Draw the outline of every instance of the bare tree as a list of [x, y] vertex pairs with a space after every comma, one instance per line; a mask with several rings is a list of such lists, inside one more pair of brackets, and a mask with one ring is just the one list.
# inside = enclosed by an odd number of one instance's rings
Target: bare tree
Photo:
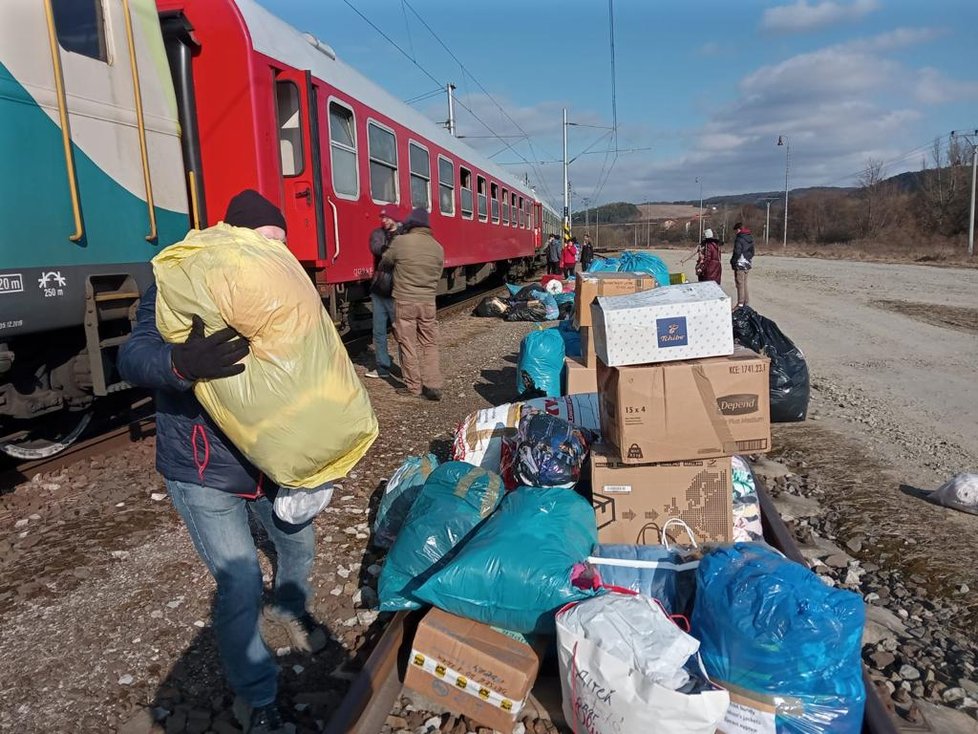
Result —
[[964, 162], [965, 152], [960, 142], [952, 137], [946, 147], [940, 137], [934, 140], [931, 154], [935, 168], [928, 168], [925, 160], [920, 182], [920, 199], [918, 209], [918, 216], [930, 229], [944, 236], [950, 236], [960, 232], [966, 215]]
[[891, 222], [894, 212], [893, 202], [895, 193], [892, 183], [886, 180], [884, 161], [873, 158], [867, 158], [863, 173], [858, 177], [859, 195], [863, 203], [861, 215], [861, 234], [865, 237], [877, 237]]

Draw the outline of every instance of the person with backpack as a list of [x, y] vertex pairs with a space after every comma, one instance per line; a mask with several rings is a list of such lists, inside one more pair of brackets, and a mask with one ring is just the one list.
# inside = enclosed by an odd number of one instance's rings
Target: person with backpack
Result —
[[748, 276], [751, 269], [754, 255], [754, 241], [751, 231], [740, 222], [734, 225], [735, 238], [731, 260], [731, 264], [734, 274], [737, 293], [737, 306], [744, 306], [749, 304], [748, 284]]

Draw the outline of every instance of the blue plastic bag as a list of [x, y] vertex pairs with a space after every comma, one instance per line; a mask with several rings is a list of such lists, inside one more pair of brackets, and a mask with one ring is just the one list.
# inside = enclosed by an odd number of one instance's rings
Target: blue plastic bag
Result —
[[430, 453], [423, 456], [409, 456], [387, 481], [374, 521], [372, 544], [382, 548], [388, 548], [392, 545], [420, 491], [428, 477], [439, 464], [437, 457]]
[[697, 574], [697, 593], [692, 620], [692, 634], [701, 641], [701, 653], [707, 672], [720, 684], [728, 683], [774, 701], [777, 734], [854, 733], [861, 732], [865, 697], [861, 663], [861, 644], [865, 613], [862, 598], [851, 592], [827, 586], [806, 567], [788, 560], [763, 544], [738, 543], [713, 550], [702, 558]]
[[564, 338], [554, 329], [534, 330], [524, 337], [521, 344], [517, 368], [517, 395], [522, 399], [533, 397], [556, 397], [561, 395], [561, 376], [565, 355]]
[[574, 565], [585, 561], [597, 540], [594, 512], [589, 502], [571, 490], [521, 487], [505, 496], [498, 509], [472, 536], [450, 562], [435, 573], [416, 591], [417, 597], [446, 611], [504, 629], [522, 633], [554, 632], [554, 615], [564, 604], [593, 596], [595, 592], [576, 588], [571, 581]]
[[588, 272], [616, 271], [621, 272], [640, 272], [652, 275], [656, 280], [659, 286], [670, 286], [670, 277], [667, 265], [657, 256], [646, 252], [626, 251], [616, 258], [609, 258], [595, 259], [588, 268]]
[[695, 594], [696, 572], [699, 561], [679, 550], [657, 545], [651, 546], [607, 544], [597, 546], [589, 562], [599, 573], [602, 584], [628, 589], [658, 600], [669, 614], [689, 614]]
[[537, 293], [537, 298], [546, 308], [545, 320], [557, 320], [559, 317], [559, 307], [554, 295], [550, 294], [545, 291], [542, 291]]
[[378, 588], [381, 612], [420, 608], [420, 602], [414, 595], [414, 591], [432, 572], [449, 559], [459, 545], [497, 506], [503, 494], [502, 479], [496, 474], [464, 462], [448, 462], [435, 469], [423, 486], [389, 552], [380, 576]]
[[[572, 357], [582, 357], [582, 349], [580, 333], [579, 329], [575, 328], [571, 319], [566, 319], [558, 323], [557, 327], [550, 327], [557, 330], [564, 342], [565, 352], [565, 356]], [[572, 296], [574, 294], [567, 294]]]

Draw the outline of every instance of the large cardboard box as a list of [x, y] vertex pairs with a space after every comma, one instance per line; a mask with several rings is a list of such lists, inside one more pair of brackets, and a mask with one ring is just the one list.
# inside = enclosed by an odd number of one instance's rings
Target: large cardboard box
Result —
[[739, 346], [733, 355], [700, 360], [625, 367], [609, 367], [599, 362], [597, 372], [602, 438], [617, 449], [622, 463], [637, 464], [692, 460], [727, 456], [737, 453], [762, 453], [771, 449], [769, 374], [769, 359]]
[[590, 367], [595, 367], [597, 360], [594, 341], [593, 326], [583, 326], [579, 328], [582, 356], [582, 360], [585, 366]]
[[564, 366], [566, 385], [565, 395], [571, 395], [597, 392], [597, 372], [595, 367], [588, 367], [578, 358], [566, 357]]
[[[669, 518], [681, 518], [692, 530], [696, 541], [730, 542], [733, 531], [731, 459], [727, 457], [697, 461], [641, 465], [626, 465], [618, 461], [608, 446], [594, 446], [591, 455], [592, 504], [595, 510], [599, 542], [603, 544], [625, 544], [654, 545], [660, 543], [662, 526]], [[670, 539], [686, 545], [690, 542], [684, 532], [671, 527], [669, 531]]]
[[601, 361], [610, 366], [621, 366], [683, 360], [730, 354], [734, 350], [730, 299], [715, 282], [705, 282], [675, 285], [634, 294], [609, 297], [601, 296], [591, 305], [595, 350]]
[[539, 657], [530, 646], [480, 623], [452, 615], [435, 608], [428, 612], [419, 625], [415, 635], [404, 681], [404, 686], [456, 713], [470, 717], [484, 726], [506, 734], [512, 731], [536, 678], [539, 666]]
[[581, 273], [576, 276], [575, 291], [575, 326], [591, 326], [591, 304], [598, 296], [612, 296], [635, 293], [655, 288], [658, 284], [654, 277], [645, 273], [617, 272], [610, 271], [606, 272]]

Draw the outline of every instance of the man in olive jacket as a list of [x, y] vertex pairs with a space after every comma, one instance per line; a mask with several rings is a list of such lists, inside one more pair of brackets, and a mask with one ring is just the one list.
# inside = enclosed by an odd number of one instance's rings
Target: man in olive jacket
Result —
[[383, 255], [380, 266], [393, 267], [394, 278], [393, 297], [395, 304], [394, 328], [401, 354], [401, 366], [405, 387], [397, 390], [401, 395], [421, 396], [429, 400], [440, 400], [443, 383], [440, 367], [438, 343], [439, 339], [435, 300], [444, 265], [444, 249], [432, 236], [428, 212], [422, 208], [415, 208], [401, 226], [401, 232]]

